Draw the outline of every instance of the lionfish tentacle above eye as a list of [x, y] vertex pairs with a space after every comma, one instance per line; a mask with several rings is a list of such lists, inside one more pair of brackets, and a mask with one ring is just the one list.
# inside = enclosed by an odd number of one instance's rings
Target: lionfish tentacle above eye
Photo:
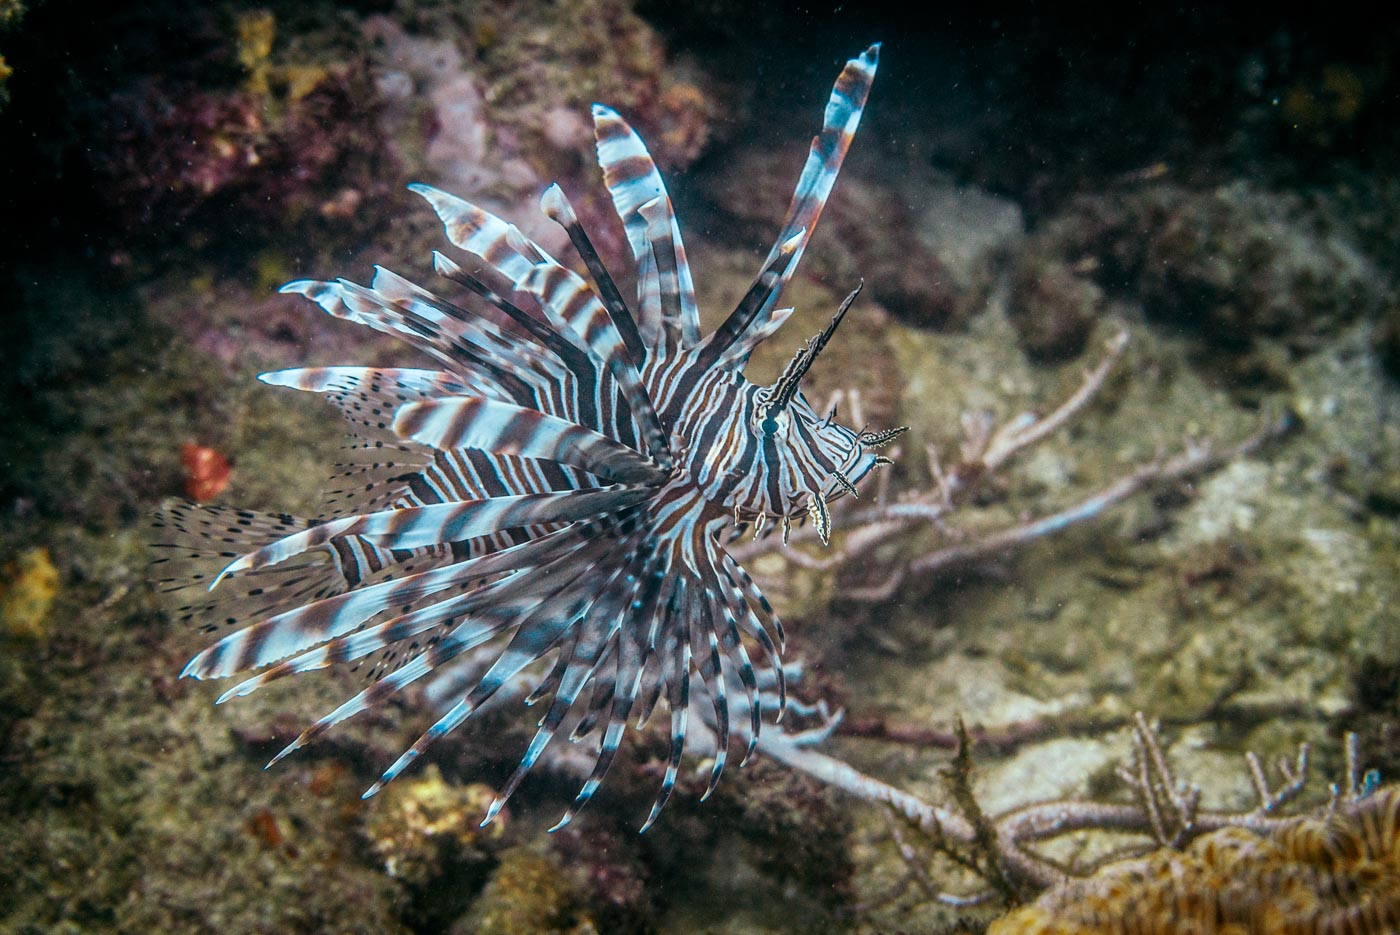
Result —
[[[492, 820], [558, 734], [590, 745], [594, 766], [556, 828], [567, 824], [600, 788], [632, 721], [640, 726], [664, 704], [671, 737], [660, 786], [642, 830], [656, 823], [677, 782], [693, 714], [710, 721], [718, 737], [705, 798], [724, 775], [732, 734], [753, 755], [766, 711], [780, 717], [787, 701], [781, 661], [786, 634], [771, 604], [725, 547], [745, 522], [758, 534], [809, 515], [824, 543], [830, 534], [829, 500], [850, 494], [883, 459], [871, 451], [900, 432], [857, 431], [815, 414], [800, 385], [854, 302], [858, 288], [770, 387], [753, 385], [741, 373], [752, 351], [793, 313], [777, 303], [816, 226], [861, 115], [879, 55], [874, 46], [844, 66], [775, 243], [743, 298], [713, 333], [702, 336], [693, 280], [672, 202], [645, 144], [616, 112], [595, 104], [593, 115], [602, 177], [626, 233], [639, 288], [631, 308], [558, 185], [544, 191], [540, 209], [564, 228], [588, 275], [579, 275], [490, 211], [428, 185], [410, 185], [437, 213], [449, 241], [473, 260], [433, 253], [433, 268], [452, 291], [448, 298], [379, 266], [368, 286], [344, 280], [292, 282], [282, 291], [305, 296], [330, 315], [397, 337], [429, 362], [424, 368], [312, 367], [262, 374], [263, 383], [322, 394], [345, 417], [353, 436], [324, 514], [312, 520], [174, 503], [158, 518], [157, 580], [176, 596], [178, 616], [222, 635], [187, 663], [182, 676], [210, 680], [250, 672], [217, 700], [241, 698], [278, 679], [377, 656], [364, 689], [314, 722], [273, 759], [274, 763], [346, 720], [425, 679], [450, 687], [434, 721], [365, 794], [373, 795], [502, 690], [519, 686], [527, 704], [548, 702], [536, 732], [484, 818]], [[450, 673], [453, 662], [481, 652], [493, 654], [468, 680]], [[776, 711], [759, 687], [777, 685]]]
[[855, 288], [842, 303], [826, 328], [801, 348], [794, 356], [785, 370], [765, 396], [765, 407], [774, 412], [785, 409], [799, 390], [801, 382], [831, 338], [863, 288], [863, 283]]

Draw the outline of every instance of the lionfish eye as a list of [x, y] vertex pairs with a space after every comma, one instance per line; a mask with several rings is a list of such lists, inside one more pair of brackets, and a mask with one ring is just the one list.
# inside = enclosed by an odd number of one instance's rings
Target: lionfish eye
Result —
[[784, 432], [790, 420], [789, 413], [783, 408], [768, 403], [766, 397], [760, 392], [757, 406], [752, 417], [752, 427], [765, 437], [772, 437]]

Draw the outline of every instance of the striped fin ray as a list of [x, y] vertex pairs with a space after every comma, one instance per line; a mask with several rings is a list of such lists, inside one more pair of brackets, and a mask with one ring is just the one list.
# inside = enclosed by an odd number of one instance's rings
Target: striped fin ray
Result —
[[646, 223], [645, 236], [656, 267], [657, 283], [663, 321], [668, 323], [668, 330], [674, 330], [673, 322], [679, 322], [681, 349], [693, 347], [700, 341], [698, 311], [692, 294], [688, 311], [684, 306], [683, 293], [680, 284], [681, 271], [684, 267], [683, 247], [679, 243], [677, 224], [668, 198], [664, 194], [643, 204], [638, 210]]
[[[468, 341], [495, 361], [518, 370], [534, 372], [544, 379], [557, 381], [563, 374], [558, 361], [530, 342], [522, 342], [504, 331], [495, 321], [439, 297], [384, 267], [376, 265], [372, 289], [398, 307], [410, 309], [420, 318], [446, 333]], [[463, 276], [482, 286], [482, 291], [472, 290], [482, 298], [500, 310], [511, 304], [478, 281], [463, 272]], [[435, 270], [442, 274], [437, 262], [440, 257], [446, 265], [452, 263], [435, 250]], [[513, 309], [522, 318], [539, 325], [536, 320], [522, 310]], [[538, 325], [545, 332], [549, 329]]]
[[441, 276], [468, 288], [504, 314], [541, 347], [550, 351], [562, 366], [552, 367], [561, 382], [568, 376], [589, 385], [593, 383], [594, 366], [580, 342], [568, 339], [549, 324], [529, 313], [494, 290], [483, 280], [468, 272], [450, 258], [438, 251], [433, 251], [434, 269]]
[[617, 629], [608, 633], [594, 667], [594, 673], [590, 681], [589, 700], [583, 715], [575, 724], [569, 735], [570, 743], [577, 743], [587, 738], [594, 730], [610, 706], [615, 693], [618, 674], [616, 655], [619, 643]]
[[214, 563], [225, 564], [229, 558], [312, 527], [313, 521], [288, 514], [266, 513], [223, 506], [201, 505], [172, 500], [162, 504], [154, 516], [152, 526], [158, 557], [153, 560], [153, 582], [167, 590], [196, 585], [206, 590], [214, 573], [200, 575], [200, 570]]
[[228, 676], [237, 672], [266, 665], [356, 629], [381, 612], [457, 587], [464, 587], [505, 572], [534, 567], [578, 546], [583, 539], [579, 528], [571, 526], [534, 540], [496, 552], [437, 568], [396, 577], [287, 611], [232, 633], [201, 652], [187, 664], [181, 676], [202, 679]]
[[435, 370], [336, 366], [330, 367], [297, 368], [260, 374], [257, 379], [268, 385], [294, 388], [302, 391], [332, 394], [348, 394], [366, 405], [380, 397], [391, 407], [413, 399], [445, 395], [460, 395], [470, 389], [460, 376]]
[[786, 646], [786, 635], [780, 617], [749, 574], [726, 550], [720, 550], [722, 567], [728, 579], [742, 590], [744, 598], [751, 608], [757, 606], [760, 612], [760, 618], [765, 626], [771, 626], [777, 639], [779, 651], [784, 651]]
[[590, 680], [589, 700], [583, 715], [575, 724], [569, 735], [570, 743], [577, 743], [591, 734], [610, 707], [615, 694], [619, 676], [618, 656], [625, 624], [632, 622], [633, 614], [646, 604], [648, 589], [654, 582], [652, 570], [655, 560], [655, 542], [648, 537], [638, 542], [626, 561], [627, 576], [623, 584], [629, 589], [622, 596], [623, 603], [614, 610], [614, 619], [602, 618], [604, 622], [595, 636], [598, 646], [593, 658], [593, 674]]
[[628, 354], [620, 333], [597, 296], [579, 276], [556, 263], [539, 263], [519, 284], [521, 289], [536, 296], [542, 306], [552, 310], [584, 339], [592, 356], [610, 372], [623, 391], [623, 399], [642, 429], [649, 451], [665, 464], [669, 462], [669, 444], [646, 388], [643, 384], [637, 367]]
[[[339, 279], [341, 292], [346, 301], [362, 308], [377, 307], [381, 316], [410, 344], [445, 362], [455, 371], [463, 371], [500, 388], [492, 396], [531, 405], [548, 393], [561, 377], [561, 369], [554, 361], [519, 342], [508, 342], [494, 323], [456, 308], [449, 314], [449, 303], [432, 295], [429, 300], [413, 297], [392, 298], [376, 289]], [[403, 281], [380, 267], [376, 267], [376, 282]]]
[[638, 365], [645, 360], [646, 352], [635, 322], [613, 278], [606, 268], [562, 190], [556, 183], [546, 190], [541, 199], [541, 208], [550, 218], [563, 227], [592, 277], [600, 298], [612, 319], [633, 363]]
[[[599, 324], [590, 322], [585, 308], [578, 322], [564, 317], [556, 306], [544, 301], [540, 306], [545, 322], [526, 312], [439, 252], [434, 253], [434, 262], [437, 273], [467, 287], [508, 316], [537, 342], [554, 353], [577, 382], [573, 406], [557, 413], [599, 431], [605, 430], [603, 398], [593, 399], [593, 395], [610, 393], [602, 374], [607, 373], [619, 379], [609, 341], [600, 346], [577, 331], [576, 324], [599, 329]], [[427, 186], [409, 186], [426, 198], [438, 213], [453, 243], [487, 263], [519, 290], [527, 292], [537, 265], [563, 269], [548, 253], [500, 218], [463, 200]], [[664, 461], [668, 458], [665, 438], [653, 416], [649, 419], [650, 401], [629, 390], [639, 382], [624, 375], [620, 378], [624, 388], [623, 398], [655, 454]], [[606, 313], [599, 308], [599, 317], [611, 324]], [[582, 291], [596, 302], [587, 287]]]
[[715, 624], [724, 651], [730, 658], [744, 687], [746, 700], [750, 715], [750, 733], [746, 752], [740, 766], [746, 765], [752, 756], [761, 730], [762, 702], [753, 665], [741, 637], [738, 622], [726, 599], [725, 593], [722, 588], [718, 594], [712, 591], [706, 592], [716, 615]]
[[411, 549], [469, 539], [502, 529], [518, 528], [535, 524], [574, 521], [609, 512], [619, 511], [650, 498], [647, 488], [612, 487], [478, 499], [388, 510], [322, 523], [241, 556], [227, 566], [219, 577], [275, 565], [341, 537], [364, 536], [381, 549]]
[[393, 427], [400, 436], [437, 449], [474, 448], [503, 454], [560, 461], [620, 483], [659, 484], [667, 476], [636, 451], [580, 425], [535, 410], [485, 398], [455, 397], [411, 404], [399, 409]]
[[759, 342], [759, 336], [766, 337], [776, 330], [791, 313], [791, 308], [784, 314], [772, 311], [773, 304], [770, 300], [781, 286], [783, 274], [793, 263], [796, 250], [805, 235], [805, 231], [800, 231], [781, 243], [735, 308], [712, 334], [706, 338], [697, 355], [698, 364], [709, 366], [743, 364]]
[[644, 692], [635, 704], [635, 729], [641, 731], [645, 729], [656, 709], [666, 688], [662, 659], [663, 653], [656, 651], [656, 647], [652, 647], [646, 659], [642, 681], [644, 685]]
[[877, 68], [880, 45], [874, 44], [858, 57], [848, 61], [836, 80], [825, 110], [823, 127], [814, 139], [776, 242], [764, 266], [765, 273], [784, 244], [795, 235], [801, 234], [790, 262], [784, 265], [777, 284], [766, 300], [766, 305], [774, 304], [796, 267], [824, 208], [860, 120]]
[[265, 384], [323, 394], [351, 425], [368, 435], [386, 434], [392, 437], [391, 425], [394, 411], [405, 403], [443, 396], [480, 395], [481, 390], [490, 388], [473, 379], [435, 370], [355, 367], [321, 367], [292, 369], [259, 374], [258, 379]]
[[[691, 347], [698, 339], [698, 314], [692, 277], [674, 212], [659, 172], [641, 139], [613, 109], [595, 103], [593, 113], [599, 162], [618, 215], [622, 222], [638, 268], [638, 326], [644, 345], [649, 349], [660, 348], [664, 332], [669, 346]], [[658, 199], [658, 211], [665, 216], [675, 267], [674, 284], [662, 282], [648, 232], [649, 222], [641, 212], [641, 206]], [[674, 307], [678, 318], [664, 314], [664, 306]], [[663, 299], [663, 287], [672, 294]]]
[[766, 663], [775, 676], [779, 698], [776, 720], [780, 721], [786, 709], [786, 684], [779, 651], [762, 622], [757, 619], [751, 607], [727, 572], [721, 572], [719, 586], [725, 596], [730, 615], [731, 625], [737, 624], [741, 632], [757, 642], [763, 651]]
[[552, 381], [548, 373], [541, 374], [528, 367], [503, 367], [494, 356], [462, 337], [461, 329], [448, 316], [434, 312], [430, 317], [424, 317], [424, 304], [408, 307], [396, 304], [372, 289], [342, 279], [335, 282], [297, 281], [284, 285], [280, 292], [303, 295], [318, 303], [329, 315], [367, 325], [404, 341], [416, 349], [441, 362], [481, 388], [482, 395], [532, 404]]
[[455, 640], [448, 638], [412, 659], [401, 668], [372, 684], [309, 727], [269, 761], [265, 768], [269, 768], [345, 720], [382, 702], [414, 682], [444, 665], [476, 645], [467, 640]]
[[698, 602], [704, 624], [697, 636], [704, 635], [704, 652], [696, 652], [696, 656], [705, 661], [700, 670], [716, 721], [716, 749], [710, 779], [700, 801], [707, 800], [717, 787], [726, 765], [730, 735], [730, 709], [727, 694], [723, 656], [717, 635], [717, 626], [709, 595], [702, 593]]
[[[525, 574], [516, 574], [460, 595], [421, 607], [378, 624], [337, 638], [286, 660], [227, 690], [216, 703], [248, 695], [271, 682], [287, 676], [322, 669], [334, 664], [353, 661], [436, 628], [448, 630], [443, 635], [452, 641], [465, 644], [462, 651], [484, 644], [511, 626], [545, 600], [569, 589], [586, 573], [587, 566], [570, 575], [559, 576], [542, 593], [538, 584]], [[473, 614], [475, 618], [454, 625], [455, 619]]]
[[674, 788], [684, 750], [687, 733], [689, 710], [691, 655], [692, 651], [690, 621], [696, 612], [687, 579], [681, 578], [676, 581], [676, 619], [665, 635], [666, 642], [661, 651], [661, 675], [666, 687], [671, 720], [670, 730], [671, 746], [666, 769], [658, 795], [649, 814], [640, 831], [644, 832], [653, 825], [667, 803]]
[[[370, 627], [347, 634], [282, 661], [227, 690], [216, 700], [216, 704], [222, 704], [236, 697], [243, 697], [272, 682], [288, 676], [323, 669], [335, 664], [357, 660], [395, 644], [451, 623], [453, 614], [462, 613], [473, 600], [480, 600], [476, 593], [468, 593], [424, 606]], [[497, 627], [482, 629], [483, 638], [476, 645], [495, 635]]]
[[422, 505], [487, 498], [599, 488], [606, 485], [591, 473], [560, 462], [461, 448], [435, 453], [433, 463], [411, 483], [412, 502], [399, 505]]
[[673, 608], [677, 579], [666, 575], [658, 560], [659, 556], [653, 555], [647, 564], [645, 572], [639, 577], [642, 597], [634, 600], [632, 625], [621, 630], [617, 633], [618, 647], [616, 657], [616, 689], [611, 698], [611, 710], [592, 771], [563, 817], [549, 831], [553, 832], [567, 826], [595, 794], [614, 759], [621, 742], [631, 709], [639, 692], [647, 656], [663, 620]]
[[448, 239], [460, 249], [481, 259], [513, 284], [522, 280], [536, 263], [551, 258], [543, 249], [526, 238], [513, 226], [491, 213], [467, 201], [428, 185], [413, 183], [408, 188], [428, 201], [443, 224]]
[[498, 792], [486, 814], [483, 825], [493, 820], [546, 748], [583, 691], [591, 682], [623, 623], [627, 605], [636, 587], [636, 579], [628, 574], [631, 556], [612, 572], [600, 590], [598, 600], [586, 610], [583, 624], [574, 630], [569, 641], [562, 648], [554, 670], [532, 694], [532, 698], [541, 697], [543, 687], [558, 673], [558, 685], [547, 711], [540, 719], [536, 732], [515, 770]]
[[[605, 378], [607, 367], [592, 348], [552, 309], [540, 306], [548, 321], [542, 321], [499, 294], [481, 279], [465, 270], [440, 252], [434, 252], [434, 266], [439, 274], [470, 289], [487, 300], [553, 357], [558, 375], [546, 398], [532, 407], [609, 434], [626, 444], [636, 444], [643, 438], [632, 406], [625, 406], [623, 412], [617, 412], [617, 397], [626, 394]], [[513, 288], [520, 289], [520, 284], [512, 284]]]
[[460, 700], [399, 757], [364, 794], [363, 798], [370, 798], [424, 753], [430, 745], [456, 728], [511, 679], [555, 648], [576, 626], [592, 599], [588, 592], [573, 588], [572, 593], [557, 592], [548, 600], [537, 602], [517, 627], [510, 642], [470, 692]]
[[[408, 187], [425, 198], [438, 214], [450, 241], [464, 251], [480, 258], [518, 289], [537, 264], [559, 265], [541, 246], [527, 238], [513, 225], [466, 201], [426, 185], [414, 184]], [[550, 330], [577, 350], [588, 352], [587, 343], [553, 310], [545, 306], [542, 310]], [[559, 352], [559, 345], [529, 323], [527, 313], [496, 295], [494, 304], [538, 339]], [[440, 261], [434, 260], [444, 274], [465, 284], [479, 282], [443, 256]]]
[[775, 308], [756, 319], [754, 323], [745, 331], [743, 339], [732, 344], [726, 353], [719, 358], [716, 365], [723, 368], [740, 369], [746, 366], [753, 351], [782, 327], [795, 311], [793, 307]]
[[[473, 449], [436, 452], [432, 463], [418, 475], [409, 479], [407, 491], [395, 508], [487, 498], [599, 488], [603, 483], [590, 473], [557, 462], [490, 453]], [[450, 543], [451, 554], [458, 560], [499, 550], [559, 529], [561, 523], [540, 523], [501, 531], [470, 539]]]

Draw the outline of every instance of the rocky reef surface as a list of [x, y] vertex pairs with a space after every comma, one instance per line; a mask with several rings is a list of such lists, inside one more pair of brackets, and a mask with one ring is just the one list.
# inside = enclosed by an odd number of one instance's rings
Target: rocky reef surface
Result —
[[[878, 37], [886, 41], [880, 76], [848, 166], [789, 298], [799, 311], [752, 369], [769, 378], [861, 277], [868, 290], [811, 377], [813, 400], [835, 393], [871, 424], [909, 424], [885, 497], [932, 497], [954, 477], [971, 492], [952, 509], [828, 567], [812, 542], [754, 559], [804, 667], [795, 696], [846, 714], [821, 751], [926, 801], [953, 807], [951, 725], [961, 715], [973, 738], [970, 790], [987, 816], [1043, 800], [1127, 803], [1136, 710], [1159, 722], [1161, 752], [1211, 810], [1249, 812], [1258, 793], [1244, 751], [1267, 763], [1310, 742], [1312, 779], [1291, 805], [1303, 814], [1327, 805], [1327, 782], [1345, 772], [1344, 733], [1356, 732], [1360, 767], [1400, 777], [1400, 279], [1396, 24], [1305, 29], [1285, 18], [1245, 30], [1223, 14], [1096, 24], [1120, 52], [1093, 51], [1082, 22], [1035, 13], [912, 26], [892, 6], [831, 14], [599, 0], [507, 3], [213, 4], [178, 19], [139, 4], [87, 8], [0, 3], [0, 215], [4, 419], [0, 447], [0, 931], [46, 931], [978, 931], [1028, 891], [1003, 890], [987, 905], [955, 906], [937, 894], [978, 892], [986, 876], [944, 854], [888, 811], [761, 756], [700, 804], [708, 767], [690, 759], [664, 819], [636, 835], [666, 760], [666, 738], [649, 729], [624, 749], [602, 794], [569, 830], [544, 835], [575, 792], [577, 765], [559, 756], [523, 786], [500, 823], [479, 830], [480, 815], [533, 733], [533, 719], [514, 703], [485, 711], [370, 803], [358, 795], [432, 718], [421, 697], [366, 714], [268, 772], [262, 764], [311, 720], [361, 684], [352, 671], [298, 678], [216, 709], [210, 687], [176, 678], [203, 639], [174, 625], [146, 581], [148, 514], [164, 498], [192, 492], [249, 508], [314, 513], [342, 426], [321, 401], [257, 384], [256, 372], [305, 364], [410, 362], [405, 351], [274, 291], [297, 275], [368, 279], [372, 262], [423, 273], [438, 223], [402, 187], [420, 179], [480, 202], [552, 246], [564, 242], [535, 207], [544, 183], [561, 182], [606, 258], [625, 246], [593, 161], [587, 104], [606, 101], [633, 121], [668, 174], [707, 316], [732, 305], [746, 286], [784, 207], [836, 63]], [[983, 477], [959, 472], [977, 432], [1055, 410], [1106, 357], [1114, 361], [1067, 424]], [[1291, 428], [1205, 470], [1144, 481], [1110, 510], [1008, 539], [1184, 452], [1231, 446], [1283, 422]], [[1085, 876], [1123, 843], [1093, 827], [1047, 844], [1046, 858]], [[1141, 855], [1142, 867], [1171, 868], [1176, 851]], [[1210, 858], [1205, 838], [1183, 846], [1181, 861]], [[917, 561], [968, 545], [959, 561]]]

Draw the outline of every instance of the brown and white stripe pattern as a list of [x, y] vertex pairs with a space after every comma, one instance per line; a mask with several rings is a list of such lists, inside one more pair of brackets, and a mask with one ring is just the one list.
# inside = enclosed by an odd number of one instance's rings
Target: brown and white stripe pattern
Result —
[[354, 436], [325, 515], [309, 520], [175, 504], [161, 517], [163, 580], [211, 591], [181, 604], [181, 616], [227, 633], [189, 662], [182, 675], [205, 680], [258, 669], [218, 700], [244, 696], [280, 678], [379, 656], [372, 683], [303, 732], [274, 762], [343, 721], [485, 646], [496, 656], [365, 795], [372, 795], [521, 673], [539, 673], [530, 701], [549, 701], [536, 733], [487, 815], [492, 819], [558, 732], [594, 746], [595, 766], [559, 825], [569, 822], [601, 786], [631, 717], [643, 720], [662, 703], [669, 712], [671, 744], [660, 792], [644, 827], [655, 821], [674, 786], [685, 747], [693, 677], [704, 690], [720, 739], [709, 789], [724, 773], [733, 717], [748, 714], [750, 754], [765, 714], [760, 683], [776, 682], [782, 710], [782, 626], [770, 604], [724, 547], [738, 517], [827, 522], [826, 501], [847, 492], [881, 460], [867, 449], [887, 436], [858, 433], [812, 411], [799, 386], [850, 303], [770, 388], [750, 385], [741, 374], [751, 352], [791, 314], [777, 304], [831, 191], [873, 79], [878, 49], [873, 46], [842, 70], [776, 242], [745, 297], [715, 332], [702, 336], [692, 275], [671, 200], [644, 143], [615, 111], [594, 106], [595, 131], [604, 180], [625, 230], [639, 282], [635, 316], [558, 186], [544, 192], [541, 209], [564, 227], [589, 274], [581, 277], [492, 213], [430, 186], [411, 185], [438, 213], [450, 241], [473, 261], [434, 254], [434, 269], [460, 292], [452, 301], [382, 268], [367, 287], [344, 280], [287, 284], [329, 313], [400, 338], [432, 362], [424, 368], [311, 367], [263, 375], [264, 382], [322, 394], [345, 415]]

